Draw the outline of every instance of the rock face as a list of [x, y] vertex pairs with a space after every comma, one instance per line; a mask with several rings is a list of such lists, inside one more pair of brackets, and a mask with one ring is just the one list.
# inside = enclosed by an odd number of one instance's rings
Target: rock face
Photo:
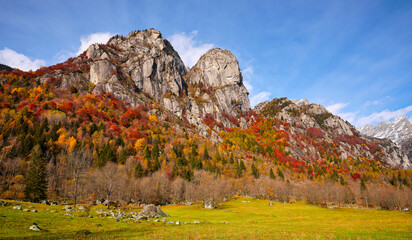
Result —
[[286, 98], [279, 99], [275, 99], [270, 102], [264, 102], [257, 105], [254, 109], [255, 112], [265, 117], [273, 117], [288, 123], [289, 127], [280, 126], [282, 130], [287, 131], [291, 137], [289, 141], [291, 145], [289, 149], [292, 156], [304, 159], [318, 159], [322, 156], [322, 152], [318, 150], [319, 146], [317, 147], [311, 144], [307, 141], [302, 141], [302, 136], [309, 136], [319, 141], [319, 138], [331, 147], [335, 147], [340, 159], [356, 159], [359, 157], [364, 157], [384, 162], [390, 167], [407, 168], [412, 168], [407, 155], [398, 148], [393, 142], [386, 140], [363, 136], [350, 124], [339, 117], [332, 114], [323, 107], [317, 104], [310, 104], [305, 100], [289, 100]]
[[232, 122], [227, 119], [231, 115], [244, 125], [244, 121], [238, 117], [239, 113], [246, 113], [250, 108], [248, 93], [244, 85], [238, 62], [232, 53], [226, 50], [218, 49], [209, 50], [188, 73], [187, 69], [178, 54], [160, 32], [154, 29], [132, 32], [125, 37], [117, 35], [111, 38], [107, 44], [93, 44], [82, 54], [74, 59], [70, 59], [62, 65], [67, 69], [61, 70], [58, 66], [50, 69], [57, 69], [40, 77], [40, 82], [51, 81], [62, 88], [68, 88], [74, 86], [81, 91], [88, 91], [96, 94], [104, 92], [112, 93], [114, 97], [127, 102], [134, 106], [142, 104], [160, 103], [161, 107], [178, 117], [186, 120], [197, 127], [203, 135], [209, 135], [206, 130], [208, 129], [203, 120], [206, 115], [210, 114], [225, 126], [233, 126]]
[[230, 125], [230, 122], [224, 120], [223, 115], [237, 116], [239, 113], [246, 112], [250, 109], [250, 103], [248, 97], [248, 92], [246, 88], [243, 84], [243, 80], [237, 59], [229, 51], [216, 48], [210, 50], [202, 56], [192, 69], [188, 73], [186, 77], [189, 87], [188, 119], [191, 124], [200, 125], [202, 118], [208, 114], [220, 120], [225, 125]]
[[390, 122], [381, 122], [376, 126], [370, 125], [366, 125], [358, 129], [364, 135], [381, 139], [387, 139], [395, 143], [397, 147], [398, 147], [406, 153], [408, 159], [403, 159], [403, 164], [401, 165], [405, 168], [412, 168], [412, 125], [406, 116], [402, 116]]
[[409, 121], [407, 117], [402, 116], [390, 122], [381, 122], [376, 126], [370, 125], [366, 125], [358, 129], [363, 134], [369, 136], [383, 139], [385, 138], [389, 139], [398, 144], [405, 140], [412, 138], [412, 125]]

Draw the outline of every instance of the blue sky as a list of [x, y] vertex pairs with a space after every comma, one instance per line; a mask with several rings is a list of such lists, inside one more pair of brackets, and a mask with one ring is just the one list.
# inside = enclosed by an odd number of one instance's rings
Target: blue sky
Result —
[[0, 62], [23, 69], [55, 64], [77, 54], [93, 42], [104, 42], [113, 34], [125, 35], [134, 30], [153, 28], [160, 30], [164, 36], [170, 40], [187, 65], [193, 65], [202, 53], [213, 47], [228, 49], [238, 58], [250, 96], [252, 105], [264, 100], [270, 100], [276, 97], [306, 98], [312, 103], [318, 103], [357, 126], [391, 120], [402, 115], [412, 118], [412, 1], [382, 1], [376, 0], [354, 1], [349, 0], [337, 1], [306, 0], [300, 1], [152, 1], [36, 1], [2, 0], [0, 11]]

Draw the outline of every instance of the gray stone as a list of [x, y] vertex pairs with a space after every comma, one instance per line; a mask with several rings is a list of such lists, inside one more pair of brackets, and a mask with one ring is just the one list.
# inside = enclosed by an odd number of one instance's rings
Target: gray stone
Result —
[[33, 231], [38, 231], [38, 232], [42, 231], [37, 225], [33, 225], [28, 228]]
[[70, 210], [73, 208], [69, 205], [65, 205], [63, 209], [66, 210]]
[[50, 204], [47, 200], [43, 200], [41, 203], [45, 205], [50, 205]]
[[0, 199], [0, 206], [7, 206], [8, 204], [8, 202], [2, 201]]
[[58, 212], [55, 210], [50, 210], [51, 214], [52, 213]]
[[159, 206], [155, 206], [154, 204], [148, 204], [150, 205], [145, 205], [142, 210], [138, 215], [140, 217], [145, 216], [143, 217], [149, 218], [153, 218], [168, 217], [168, 215], [163, 212], [160, 208]]
[[14, 206], [13, 209], [20, 210], [22, 210], [22, 206]]
[[198, 220], [195, 220], [194, 222], [193, 220], [193, 224], [198, 224], [202, 223]]
[[36, 213], [37, 212], [39, 211], [35, 209], [34, 209], [30, 212]]
[[176, 224], [177, 225], [181, 225], [180, 221], [176, 221], [175, 225]]
[[23, 212], [30, 212], [30, 210], [28, 209], [23, 209]]

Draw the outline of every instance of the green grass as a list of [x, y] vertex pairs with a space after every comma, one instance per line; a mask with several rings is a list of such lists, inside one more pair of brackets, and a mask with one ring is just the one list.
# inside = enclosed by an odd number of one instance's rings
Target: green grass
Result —
[[[90, 213], [95, 218], [87, 218], [88, 214], [74, 213], [77, 217], [65, 216], [61, 206], [49, 206], [20, 202], [14, 202], [25, 207], [33, 206], [40, 212], [34, 213], [11, 209], [14, 206], [0, 207], [0, 238], [11, 239], [27, 238], [36, 239], [53, 239], [62, 238], [71, 239], [75, 238], [82, 239], [190, 239], [412, 239], [412, 213], [361, 209], [330, 209], [318, 207], [301, 202], [291, 204], [275, 203], [270, 207], [268, 201], [249, 198], [235, 198], [230, 201], [224, 203], [215, 210], [203, 209], [198, 206], [163, 206], [162, 210], [171, 216], [168, 221], [180, 221], [183, 225], [156, 223], [152, 221], [130, 222], [117, 222], [111, 219], [96, 216], [95, 209], [101, 209], [103, 206], [95, 206]], [[38, 233], [28, 229], [34, 222], [45, 231]], [[196, 220], [203, 221], [200, 225], [185, 225], [184, 222], [192, 222]], [[77, 232], [81, 230], [88, 230], [92, 233], [86, 236]], [[58, 210], [58, 213], [50, 213], [46, 208]], [[128, 211], [139, 211], [139, 208], [133, 208]], [[99, 223], [102, 227], [96, 227]], [[241, 201], [251, 201], [245, 203]]]

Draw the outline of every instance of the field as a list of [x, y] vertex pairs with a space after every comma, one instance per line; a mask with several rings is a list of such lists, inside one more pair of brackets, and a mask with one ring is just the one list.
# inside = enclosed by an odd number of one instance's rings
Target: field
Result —
[[[142, 221], [116, 222], [113, 218], [101, 217], [97, 215], [96, 210], [104, 209], [104, 206], [95, 206], [87, 212], [69, 212], [76, 217], [67, 216], [61, 206], [50, 206], [30, 203], [10, 201], [8, 206], [0, 208], [0, 239], [19, 239], [23, 238], [40, 239], [152, 239], [412, 239], [412, 216], [410, 212], [338, 208], [331, 209], [315, 206], [302, 202], [287, 204], [274, 202], [273, 205], [269, 205], [269, 201], [242, 197], [232, 199], [219, 205], [216, 210], [204, 209], [196, 205], [192, 206], [177, 206], [173, 205], [163, 206], [162, 210], [172, 217], [167, 218], [167, 222]], [[37, 213], [13, 209], [13, 204], [18, 205], [31, 210], [36, 208]], [[28, 229], [34, 222], [44, 231], [34, 232]], [[141, 211], [137, 208], [122, 209], [128, 211]], [[185, 222], [192, 223], [196, 220], [201, 224], [185, 224]], [[166, 223], [180, 221], [181, 225]], [[91, 232], [86, 235], [83, 230]], [[90, 214], [94, 218], [88, 218]]]

